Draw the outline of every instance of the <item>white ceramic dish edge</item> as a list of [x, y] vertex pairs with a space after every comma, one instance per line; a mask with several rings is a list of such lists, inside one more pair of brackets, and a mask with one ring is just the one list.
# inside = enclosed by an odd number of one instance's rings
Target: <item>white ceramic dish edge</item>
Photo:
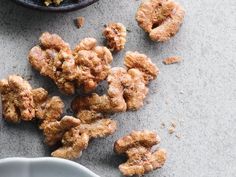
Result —
[[[76, 175], [70, 175], [71, 171], [71, 169], [73, 169], [72, 171], [79, 172], [76, 176], [81, 177], [100, 177], [85, 167], [75, 162], [63, 159], [50, 157], [34, 158], [32, 158], [12, 157], [14, 158], [10, 158], [0, 159], [0, 177], [9, 177], [15, 174], [17, 174], [17, 176], [15, 177], [21, 177], [20, 173], [21, 173], [19, 169], [20, 168], [26, 167], [26, 169], [31, 167], [32, 166], [36, 166], [40, 168], [39, 169], [39, 173], [43, 172], [41, 173], [47, 174], [47, 171], [48, 170], [44, 171], [46, 169], [51, 169], [49, 171], [54, 171], [58, 169], [62, 170], [60, 167], [62, 167], [69, 170], [68, 171], [67, 177], [74, 176]], [[23, 170], [22, 176], [39, 176], [36, 174], [23, 174], [26, 172]], [[55, 177], [60, 175], [61, 174], [55, 173]], [[50, 168], [50, 164], [54, 165], [54, 167]], [[12, 166], [16, 166], [17, 163], [17, 168], [13, 168]], [[67, 171], [63, 169], [63, 173], [64, 172], [67, 173]], [[41, 168], [46, 168], [44, 169], [40, 169]], [[37, 169], [36, 167], [34, 168]], [[13, 171], [15, 170], [16, 172]], [[10, 174], [7, 173], [12, 173]]]

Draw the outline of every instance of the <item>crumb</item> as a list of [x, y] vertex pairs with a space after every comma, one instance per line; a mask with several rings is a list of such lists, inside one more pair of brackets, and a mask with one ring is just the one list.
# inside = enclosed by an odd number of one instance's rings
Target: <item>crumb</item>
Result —
[[54, 4], [58, 6], [59, 4], [60, 6], [60, 3], [64, 0], [44, 0], [44, 4], [47, 6], [52, 5], [50, 4]]
[[176, 134], [175, 136], [179, 139], [182, 137], [181, 134]]
[[161, 122], [161, 127], [162, 129], [165, 128], [165, 123], [163, 122]]
[[163, 60], [163, 63], [167, 65], [181, 62], [182, 60], [182, 58], [178, 56], [172, 56], [174, 57], [170, 57]]
[[77, 27], [78, 28], [79, 28], [83, 27], [85, 22], [85, 18], [83, 17], [77, 17], [75, 21], [75, 23]]
[[176, 128], [176, 123], [172, 121], [170, 127], [168, 129], [169, 134], [173, 134], [175, 132]]

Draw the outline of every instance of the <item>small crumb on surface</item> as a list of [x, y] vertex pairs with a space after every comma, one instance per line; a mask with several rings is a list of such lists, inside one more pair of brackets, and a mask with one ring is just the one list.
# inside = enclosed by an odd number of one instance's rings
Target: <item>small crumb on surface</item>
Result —
[[172, 56], [174, 57], [169, 57], [164, 59], [163, 62], [164, 64], [168, 65], [181, 62], [182, 60], [182, 58], [178, 56]]
[[75, 21], [75, 23], [77, 27], [78, 28], [79, 28], [83, 27], [85, 22], [85, 18], [83, 17], [77, 17]]
[[165, 128], [165, 123], [163, 122], [161, 122], [161, 127], [162, 129]]
[[181, 134], [179, 134], [179, 133], [175, 135], [179, 140], [182, 136], [181, 135]]
[[176, 127], [176, 123], [172, 121], [170, 127], [168, 129], [169, 134], [173, 134], [175, 131]]

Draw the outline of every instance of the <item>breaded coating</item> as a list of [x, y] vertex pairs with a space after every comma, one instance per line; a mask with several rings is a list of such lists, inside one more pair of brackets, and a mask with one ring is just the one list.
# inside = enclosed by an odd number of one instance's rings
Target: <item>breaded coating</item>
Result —
[[47, 121], [42, 124], [41, 123], [40, 129], [44, 131], [43, 132], [45, 137], [45, 143], [50, 146], [54, 145], [59, 142], [62, 138], [65, 132], [66, 132], [72, 128], [76, 127], [80, 125], [80, 120], [71, 116], [65, 116], [59, 121]]
[[89, 92], [95, 89], [99, 82], [106, 79], [107, 76], [110, 69], [110, 63], [112, 62], [113, 58], [111, 52], [105, 47], [96, 45], [97, 41], [93, 38], [84, 38], [76, 47], [73, 53], [75, 58], [75, 62], [78, 67], [78, 74], [76, 78], [77, 82], [78, 85], [82, 85], [84, 88], [85, 92]]
[[114, 145], [114, 151], [119, 154], [123, 154], [124, 153], [126, 154], [128, 158], [127, 162], [124, 163], [119, 166], [119, 168], [121, 172], [124, 176], [132, 176], [136, 175], [140, 176], [157, 169], [162, 167], [164, 164], [166, 160], [166, 151], [163, 149], [156, 150], [156, 151], [152, 153], [151, 150], [152, 147], [160, 142], [160, 138], [158, 137], [156, 133], [155, 133], [151, 131], [145, 130], [143, 131], [134, 131], [130, 134], [117, 140]]
[[75, 85], [72, 81], [75, 77], [77, 73], [77, 68], [74, 62], [74, 59], [68, 43], [65, 43], [62, 39], [62, 38], [55, 34], [51, 34], [47, 32], [46, 32], [41, 35], [40, 39], [40, 46], [36, 46], [31, 49], [28, 56], [30, 64], [37, 70], [41, 72], [39, 73], [50, 78], [54, 81], [61, 91], [67, 94], [73, 94], [75, 91]]
[[29, 83], [21, 77], [16, 75], [11, 75], [6, 79], [4, 79], [0, 81], [0, 91], [2, 98], [3, 117], [4, 117], [6, 121], [14, 123], [17, 123], [21, 121], [21, 120], [28, 121], [32, 120], [35, 116], [35, 108], [34, 110], [35, 105], [34, 103], [32, 89]]
[[165, 58], [163, 61], [164, 64], [168, 65], [181, 62], [182, 60], [182, 58], [178, 56], [173, 56], [171, 57]]
[[166, 41], [168, 40], [177, 33], [180, 27], [183, 22], [185, 14], [185, 12], [182, 6], [172, 0], [146, 0], [141, 3], [141, 4], [137, 11], [136, 16], [136, 20], [138, 24], [145, 32], [149, 33], [150, 38], [154, 41]]
[[105, 37], [107, 41], [107, 45], [110, 50], [113, 51], [117, 52], [123, 49], [125, 45], [126, 41], [126, 35], [127, 35], [125, 26], [121, 23], [116, 23], [112, 22], [114, 23], [109, 23], [105, 28], [103, 32], [103, 36]]
[[107, 113], [111, 113], [124, 112], [128, 110], [136, 110], [142, 107], [145, 98], [148, 92], [147, 84], [152, 80], [156, 78], [158, 74], [159, 70], [151, 61], [147, 56], [143, 54], [139, 54], [138, 52], [127, 52], [125, 59], [125, 66], [128, 68], [126, 69], [119, 67], [115, 67], [111, 69], [107, 78], [108, 85], [108, 89], [106, 94], [99, 96], [98, 94], [94, 93], [89, 96], [85, 97], [78, 97], [73, 100], [72, 104], [72, 108], [75, 112], [79, 112], [81, 110], [93, 110], [98, 112]]
[[40, 38], [40, 45], [32, 48], [29, 53], [28, 57], [31, 64], [36, 70], [40, 71], [41, 74], [50, 78], [54, 81], [61, 91], [67, 94], [74, 94], [76, 87], [83, 86], [85, 91], [89, 92], [96, 88], [99, 82], [103, 80], [107, 77], [110, 68], [110, 64], [112, 61], [112, 55], [110, 51], [105, 47], [100, 46], [96, 46], [96, 39], [92, 38], [86, 38], [81, 41], [76, 47], [74, 51], [71, 50], [68, 43], [65, 43], [58, 35], [45, 32]]
[[[56, 150], [52, 153], [52, 156], [70, 159], [78, 158], [81, 154], [83, 150], [87, 148], [90, 139], [94, 138], [105, 137], [112, 134], [116, 131], [116, 122], [110, 119], [106, 118], [105, 118], [100, 114], [93, 111], [89, 111], [85, 110], [83, 111], [82, 111], [77, 115], [80, 121], [76, 127], [72, 128], [65, 133], [62, 139], [62, 147]], [[56, 133], [57, 136], [50, 136], [53, 137], [59, 138], [55, 140], [57, 140], [61, 138], [61, 134], [60, 133]], [[55, 132], [58, 132], [58, 129], [55, 129]]]

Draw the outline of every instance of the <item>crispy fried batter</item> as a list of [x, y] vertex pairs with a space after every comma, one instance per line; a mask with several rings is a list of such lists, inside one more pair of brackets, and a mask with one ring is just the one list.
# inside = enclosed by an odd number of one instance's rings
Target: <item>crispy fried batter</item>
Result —
[[105, 47], [100, 46], [96, 46], [97, 41], [93, 38], [85, 38], [77, 45], [74, 51], [74, 54], [76, 65], [78, 65], [78, 74], [76, 78], [77, 80], [78, 85], [83, 85], [86, 92], [93, 91], [91, 90], [95, 89], [99, 82], [105, 79], [106, 79], [107, 76], [110, 69], [110, 65], [109, 65], [112, 61], [113, 58], [111, 52]]
[[150, 38], [154, 41], [166, 41], [168, 40], [177, 33], [182, 23], [184, 18], [185, 12], [182, 6], [172, 0], [147, 0], [143, 2], [142, 2], [136, 14], [136, 19], [138, 23], [138, 24], [144, 31], [149, 33]]
[[123, 49], [125, 45], [126, 41], [126, 29], [124, 25], [120, 23], [109, 23], [106, 27], [103, 32], [103, 36], [105, 37], [107, 41], [107, 45], [110, 50], [113, 51], [117, 52]]
[[152, 147], [160, 142], [160, 139], [155, 132], [144, 130], [146, 131], [133, 131], [131, 134], [124, 137], [116, 141], [114, 145], [114, 151], [119, 154], [123, 154], [124, 153], [126, 154], [128, 158], [127, 162], [120, 165], [119, 168], [122, 174], [126, 176], [128, 176], [139, 175], [139, 176], [152, 171], [163, 166], [166, 160], [166, 152], [164, 149], [160, 149], [152, 153], [151, 150]]
[[32, 89], [28, 82], [22, 79], [24, 78], [21, 77], [16, 75], [12, 75], [7, 78], [9, 79], [4, 79], [0, 81], [0, 91], [2, 98], [3, 115], [6, 121], [16, 123], [20, 122], [20, 120], [28, 121], [32, 120], [35, 116], [35, 108], [34, 110], [35, 105], [34, 103]]
[[145, 98], [148, 92], [147, 84], [152, 80], [156, 78], [158, 74], [158, 69], [151, 61], [147, 56], [143, 54], [139, 54], [138, 52], [127, 52], [125, 59], [125, 65], [128, 69], [128, 72], [126, 69], [119, 67], [115, 67], [110, 70], [107, 80], [109, 86], [107, 92], [107, 94], [100, 96], [98, 94], [94, 93], [89, 96], [85, 97], [77, 97], [72, 103], [72, 109], [76, 112], [83, 110], [93, 110], [99, 112], [105, 113], [109, 113], [124, 112], [128, 110], [136, 110], [140, 108], [143, 104]]
[[[93, 111], [87, 111], [85, 110], [80, 112], [77, 116], [80, 118], [77, 126], [71, 129], [65, 133], [62, 139], [62, 142], [63, 146], [52, 153], [52, 156], [57, 157], [59, 157], [69, 159], [73, 159], [79, 157], [83, 150], [87, 148], [90, 139], [93, 138], [104, 137], [110, 135], [114, 133], [116, 129], [116, 122], [110, 119], [106, 118], [105, 118], [100, 114]], [[63, 129], [60, 126], [57, 130], [58, 124], [54, 123], [55, 127], [53, 132], [49, 138], [53, 137], [56, 138], [56, 141], [62, 137], [62, 134], [58, 133], [61, 129], [64, 131], [66, 129]], [[49, 128], [50, 132], [52, 131]]]

